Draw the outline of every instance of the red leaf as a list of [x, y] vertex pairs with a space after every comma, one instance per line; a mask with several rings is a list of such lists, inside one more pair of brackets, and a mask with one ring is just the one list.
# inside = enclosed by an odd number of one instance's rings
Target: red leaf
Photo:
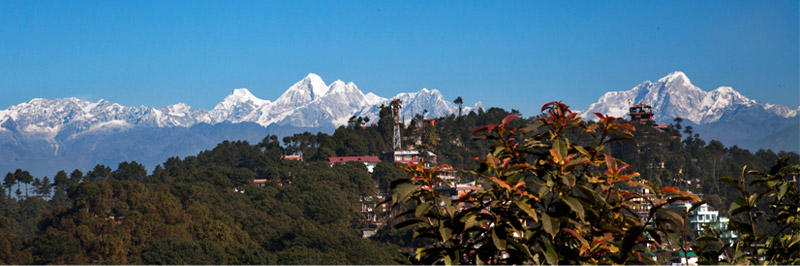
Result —
[[519, 116], [515, 114], [511, 114], [504, 118], [501, 123], [502, 126], [506, 126], [510, 123], [509, 122], [518, 117]]
[[481, 126], [479, 126], [474, 128], [472, 133], [474, 134], [479, 132], [482, 131], [486, 130], [488, 127], [485, 125]]
[[596, 112], [593, 113], [600, 119], [600, 121], [606, 120], [605, 119], [606, 116], [604, 114]]
[[543, 111], [548, 108], [548, 106], [552, 105], [556, 105], [559, 103], [555, 101], [550, 101], [552, 102], [547, 103], [542, 106], [541, 111]]
[[679, 192], [681, 191], [677, 188], [673, 187], [665, 187], [661, 189], [663, 193], [664, 192], [669, 192], [667, 191], [675, 192]]
[[515, 185], [515, 189], [519, 189], [519, 188], [524, 186], [526, 183], [525, 181], [521, 181], [519, 182]]
[[487, 127], [487, 132], [491, 133], [491, 132], [498, 126], [492, 123], [490, 123]]

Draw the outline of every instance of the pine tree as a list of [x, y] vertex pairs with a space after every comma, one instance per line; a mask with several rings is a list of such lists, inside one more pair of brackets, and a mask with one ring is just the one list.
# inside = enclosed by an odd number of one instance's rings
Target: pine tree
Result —
[[41, 183], [38, 189], [38, 193], [42, 196], [44, 197], [48, 197], [50, 194], [51, 187], [50, 180], [46, 175], [41, 181]]
[[42, 182], [41, 181], [38, 177], [35, 177], [33, 182], [32, 183], [33, 188], [33, 192], [35, 196], [41, 196], [40, 190]]
[[20, 169], [17, 169], [14, 174], [16, 180], [20, 182], [25, 184], [25, 193], [26, 199], [28, 196], [28, 185], [32, 182], [34, 178], [28, 171], [24, 171]]
[[15, 176], [10, 172], [8, 172], [5, 177], [3, 184], [3, 187], [5, 187], [9, 194], [8, 194], [10, 199], [11, 195], [12, 190], [11, 187], [12, 187], [17, 183], [16, 180]]
[[65, 188], [69, 187], [73, 185], [77, 185], [83, 178], [83, 174], [80, 170], [76, 169], [70, 174], [70, 177], [68, 183], [69, 184], [66, 184]]
[[69, 186], [70, 181], [65, 171], [62, 170], [58, 172], [54, 178], [54, 182], [55, 190], [51, 199], [51, 203], [55, 205], [68, 206], [69, 202], [69, 199], [66, 191]]

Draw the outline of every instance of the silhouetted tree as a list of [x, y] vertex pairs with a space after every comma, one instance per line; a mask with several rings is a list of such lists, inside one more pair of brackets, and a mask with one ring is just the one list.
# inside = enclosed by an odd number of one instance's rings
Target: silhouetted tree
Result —
[[16, 177], [10, 172], [8, 172], [5, 177], [3, 183], [3, 187], [5, 187], [9, 194], [9, 198], [11, 197], [11, 193], [12, 191], [11, 187], [13, 187], [17, 182]]
[[30, 184], [34, 179], [34, 178], [28, 171], [24, 171], [20, 169], [17, 169], [14, 174], [15, 178], [20, 182], [25, 184], [25, 196], [27, 199], [28, 195], [28, 184]]
[[462, 97], [458, 96], [453, 102], [459, 106], [459, 117], [463, 116], [462, 115], [462, 107], [463, 101]]

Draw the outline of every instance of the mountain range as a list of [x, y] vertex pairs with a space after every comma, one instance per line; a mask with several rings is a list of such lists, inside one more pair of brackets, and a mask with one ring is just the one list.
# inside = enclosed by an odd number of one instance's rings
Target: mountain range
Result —
[[619, 117], [627, 116], [629, 106], [641, 103], [651, 105], [656, 123], [673, 123], [675, 118], [683, 118], [682, 126], [691, 125], [701, 138], [708, 140], [717, 139], [727, 146], [737, 145], [741, 147], [755, 150], [759, 148], [800, 152], [800, 135], [798, 115], [800, 108], [793, 109], [786, 106], [759, 102], [745, 97], [731, 87], [723, 86], [711, 91], [705, 91], [692, 84], [684, 72], [676, 71], [654, 82], [645, 81], [629, 90], [608, 92], [603, 95], [583, 112], [581, 116], [596, 119], [592, 113], [597, 112]]
[[[345, 83], [339, 79], [327, 85], [317, 74], [308, 74], [273, 101], [258, 98], [246, 89], [236, 89], [209, 111], [191, 107], [182, 103], [156, 108], [147, 106], [129, 107], [103, 100], [92, 102], [76, 98], [52, 99], [36, 99], [0, 110], [0, 173], [11, 171], [17, 168], [29, 169], [35, 175], [52, 175], [59, 170], [79, 169], [86, 170], [97, 164], [116, 166], [119, 162], [134, 160], [152, 168], [169, 157], [193, 155], [224, 140], [246, 140], [254, 144], [270, 134], [281, 136], [304, 132], [331, 132], [354, 116], [368, 117], [372, 121], [378, 121], [379, 106], [390, 104], [391, 99], [403, 100], [402, 118], [407, 121], [419, 113], [429, 117], [440, 117], [458, 113], [458, 107], [436, 90], [422, 89], [416, 92], [398, 94], [391, 98], [384, 98], [372, 93], [364, 93], [352, 82]], [[692, 84], [683, 72], [674, 72], [654, 82], [646, 81], [626, 91], [607, 92], [582, 112], [582, 117], [595, 118], [591, 113], [600, 112], [624, 118], [630, 105], [641, 103], [651, 105], [657, 123], [672, 123], [676, 117], [682, 118], [684, 127], [689, 125], [705, 140], [718, 139], [728, 146], [736, 145], [753, 150], [764, 148], [800, 152], [800, 126], [797, 109], [750, 100], [730, 87], [720, 87], [712, 91], [705, 91]], [[464, 113], [484, 107], [478, 102], [471, 106], [462, 108]]]
[[[20, 168], [30, 169], [33, 174], [50, 175], [61, 169], [89, 169], [98, 163], [113, 166], [122, 161], [134, 160], [151, 167], [172, 156], [186, 156], [207, 149], [224, 140], [245, 140], [257, 142], [270, 133], [281, 136], [305, 132], [332, 132], [335, 128], [346, 124], [352, 116], [370, 117], [370, 121], [378, 121], [379, 108], [395, 98], [403, 100], [402, 116], [407, 120], [426, 111], [425, 117], [440, 117], [458, 112], [458, 107], [449, 100], [445, 100], [440, 91], [424, 89], [411, 93], [401, 93], [391, 98], [384, 98], [371, 93], [364, 94], [353, 82], [334, 81], [328, 85], [318, 75], [311, 73], [288, 88], [280, 97], [273, 101], [258, 98], [247, 89], [236, 89], [209, 111], [191, 107], [182, 103], [156, 108], [147, 106], [129, 107], [103, 100], [92, 102], [76, 98], [52, 99], [38, 98], [0, 111], [0, 173]], [[464, 107], [465, 114], [483, 106], [478, 101], [473, 107]]]

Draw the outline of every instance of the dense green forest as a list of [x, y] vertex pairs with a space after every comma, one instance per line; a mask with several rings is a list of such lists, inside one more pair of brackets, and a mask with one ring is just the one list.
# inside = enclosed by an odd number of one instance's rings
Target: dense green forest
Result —
[[[227, 141], [210, 150], [184, 158], [170, 158], [148, 174], [144, 166], [136, 162], [122, 162], [114, 169], [100, 164], [85, 173], [78, 170], [61, 171], [50, 177], [32, 177], [24, 168], [5, 175], [0, 198], [0, 264], [391, 264], [404, 260], [399, 250], [408, 250], [412, 245], [411, 231], [384, 227], [372, 238], [361, 238], [362, 229], [375, 226], [366, 222], [359, 208], [363, 197], [390, 193], [390, 182], [407, 176], [389, 163], [393, 125], [389, 109], [383, 108], [379, 122], [354, 117], [348, 126], [340, 127], [331, 135], [305, 133], [283, 138], [268, 136], [256, 144], [240, 141]], [[615, 142], [607, 145], [611, 155], [625, 161], [644, 178], [659, 186], [672, 186], [699, 194], [713, 206], [724, 213], [737, 194], [736, 190], [719, 184], [718, 179], [723, 176], [738, 176], [744, 164], [755, 170], [768, 171], [778, 158], [788, 156], [791, 164], [798, 164], [798, 154], [761, 150], [752, 152], [735, 147], [726, 147], [718, 141], [705, 141], [675, 120], [666, 133], [644, 126], [636, 127], [635, 142]], [[437, 118], [435, 126], [424, 126], [422, 116], [415, 117], [402, 131], [404, 145], [436, 154], [440, 163], [451, 165], [458, 169], [479, 169], [482, 163], [472, 158], [485, 156], [492, 143], [472, 140], [474, 127], [498, 122], [514, 112], [494, 108], [457, 116]], [[371, 176], [360, 163], [330, 165], [327, 160], [330, 156], [357, 156], [374, 155], [383, 159]], [[304, 161], [280, 160], [286, 154], [303, 154]], [[532, 124], [537, 117], [510, 121], [517, 126]], [[476, 180], [476, 174], [460, 173], [463, 181]], [[591, 141], [580, 135], [569, 136], [576, 143]], [[268, 179], [264, 187], [253, 185], [253, 179]]]

